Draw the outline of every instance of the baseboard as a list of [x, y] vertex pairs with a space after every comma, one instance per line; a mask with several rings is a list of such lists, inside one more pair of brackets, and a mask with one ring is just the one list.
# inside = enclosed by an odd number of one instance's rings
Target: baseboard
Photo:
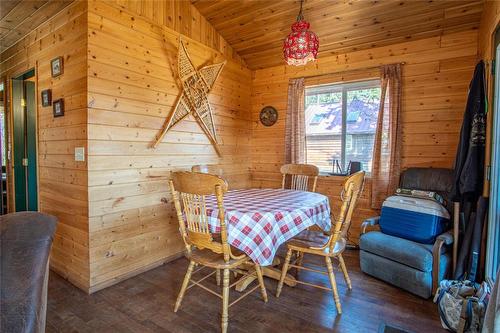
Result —
[[111, 279], [97, 284], [92, 286], [88, 289], [88, 293], [91, 294], [98, 291], [116, 284], [121, 282], [132, 277], [158, 267], [162, 265], [170, 262], [184, 256], [184, 251], [181, 252], [154, 262], [148, 265]]

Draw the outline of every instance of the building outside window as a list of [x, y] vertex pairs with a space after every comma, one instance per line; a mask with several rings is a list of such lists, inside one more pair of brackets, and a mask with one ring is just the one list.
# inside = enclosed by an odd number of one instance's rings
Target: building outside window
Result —
[[306, 152], [306, 163], [317, 165], [321, 172], [327, 173], [334, 171], [334, 166], [338, 165], [345, 171], [351, 161], [361, 162], [362, 169], [370, 173], [372, 165], [373, 150], [380, 99], [380, 80], [375, 80], [350, 83], [334, 84], [306, 87], [305, 110]]

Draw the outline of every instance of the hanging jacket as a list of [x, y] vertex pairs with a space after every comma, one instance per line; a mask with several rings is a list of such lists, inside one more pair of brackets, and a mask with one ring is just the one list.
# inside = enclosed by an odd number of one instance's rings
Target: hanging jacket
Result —
[[485, 66], [482, 60], [475, 67], [474, 75], [469, 87], [469, 92], [460, 135], [460, 140], [456, 156], [455, 166], [454, 187], [452, 193], [453, 201], [462, 201], [466, 196], [468, 201], [476, 202], [483, 190], [483, 176], [485, 155], [486, 123], [486, 106], [485, 83]]

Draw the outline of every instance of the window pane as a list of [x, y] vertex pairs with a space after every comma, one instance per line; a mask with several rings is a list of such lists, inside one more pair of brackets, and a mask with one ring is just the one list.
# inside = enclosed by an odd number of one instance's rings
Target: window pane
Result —
[[372, 164], [373, 148], [374, 140], [375, 136], [380, 99], [380, 87], [375, 88], [355, 89], [347, 91], [346, 137], [351, 139], [347, 140], [346, 145], [346, 151], [345, 162], [347, 166], [350, 161], [361, 162], [362, 170], [370, 172]]
[[306, 162], [318, 166], [321, 172], [332, 172], [333, 161], [338, 160], [341, 164], [342, 140], [342, 92], [338, 86], [330, 86], [330, 87], [318, 89], [312, 89], [306, 92], [305, 118], [306, 140]]

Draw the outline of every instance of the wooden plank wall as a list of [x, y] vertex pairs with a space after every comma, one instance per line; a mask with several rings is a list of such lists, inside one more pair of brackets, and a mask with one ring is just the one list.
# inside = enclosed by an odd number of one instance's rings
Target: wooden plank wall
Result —
[[[468, 87], [476, 60], [478, 34], [477, 29], [441, 36], [333, 56], [320, 58], [317, 62], [303, 67], [279, 66], [254, 71], [252, 87], [252, 113], [253, 125], [252, 148], [252, 186], [257, 187], [280, 187], [279, 167], [284, 161], [284, 135], [288, 80], [295, 77], [312, 76], [334, 73], [340, 73], [331, 77], [331, 82], [362, 78], [359, 72], [372, 67], [390, 63], [405, 62], [403, 74], [402, 153], [402, 168], [413, 166], [434, 167], [452, 167], [454, 160], [467, 94]], [[359, 226], [363, 219], [379, 213], [370, 209], [369, 196], [371, 189], [368, 181], [353, 222], [352, 239], [359, 237]], [[334, 210], [338, 205], [342, 178], [335, 177], [320, 177], [318, 184], [318, 191], [329, 196]], [[275, 126], [267, 128], [262, 126], [258, 120], [260, 109], [267, 105], [275, 106], [279, 112], [279, 120]], [[367, 77], [371, 77], [372, 70], [367, 70]]]
[[226, 41], [197, 9], [191, 3], [191, 1], [183, 0], [152, 0], [108, 0], [107, 3], [113, 3], [121, 8], [129, 11], [149, 20], [157, 25], [166, 27], [222, 53], [225, 58], [243, 62], [240, 57]]
[[[158, 10], [148, 7], [159, 3], [144, 1], [141, 6], [141, 13], [111, 3], [90, 2], [88, 17], [89, 32], [88, 43], [88, 156], [90, 252], [90, 290], [95, 291], [119, 280], [159, 264], [180, 253], [183, 248], [167, 185], [170, 171], [188, 169], [195, 164], [221, 164], [232, 188], [250, 186], [250, 147], [251, 135], [250, 102], [251, 72], [237, 59], [230, 58], [226, 47], [225, 54], [213, 50], [221, 46], [206, 41], [209, 47], [183, 35], [188, 51], [196, 67], [206, 64], [228, 60], [209, 98], [214, 109], [216, 126], [223, 155], [220, 159], [194, 119], [185, 120], [168, 133], [158, 148], [154, 150], [149, 147], [179, 95], [176, 60], [179, 34], [166, 26], [161, 17], [148, 18], [145, 13], [156, 15]], [[180, 17], [185, 8], [185, 2], [176, 2], [176, 10], [182, 11], [171, 17]], [[193, 31], [197, 21], [193, 21], [191, 36], [196, 37]], [[182, 16], [182, 22], [191, 21], [190, 17]], [[214, 34], [206, 32], [209, 41]], [[164, 198], [170, 202], [166, 205], [161, 202]], [[192, 20], [200, 20], [196, 14]]]
[[[88, 225], [87, 182], [87, 163], [74, 161], [74, 147], [86, 147], [87, 125], [86, 97], [87, 93], [87, 54], [86, 50], [87, 28], [87, 2], [75, 2], [67, 7], [61, 12], [30, 33], [24, 38], [1, 54], [0, 58], [1, 65], [0, 76], [9, 81], [12, 77], [16, 77], [29, 69], [36, 68], [37, 72], [38, 153], [39, 195], [39, 210], [57, 216], [59, 221], [52, 249], [51, 268], [82, 289], [87, 290], [89, 286]], [[41, 90], [52, 88], [52, 99], [65, 98], [65, 116], [58, 118], [52, 116], [52, 107], [42, 107], [39, 97]], [[50, 60], [58, 56], [64, 56], [64, 75], [51, 79]]]
[[492, 43], [493, 41], [493, 36], [499, 24], [500, 20], [500, 1], [493, 1], [485, 1], [484, 9], [482, 15], [479, 30], [479, 34], [478, 53], [483, 59], [487, 60], [491, 60], [494, 56], [493, 52], [494, 52]]

